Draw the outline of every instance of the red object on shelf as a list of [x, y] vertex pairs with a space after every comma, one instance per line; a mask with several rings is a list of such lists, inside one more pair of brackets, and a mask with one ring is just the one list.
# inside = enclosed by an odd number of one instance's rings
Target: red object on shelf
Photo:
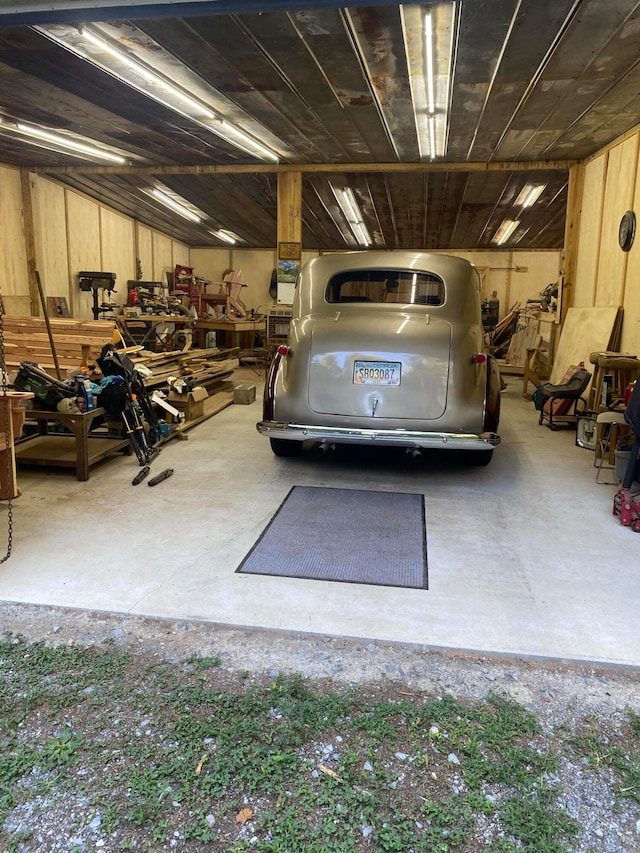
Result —
[[625, 389], [624, 394], [624, 403], [626, 407], [628, 404], [635, 385], [635, 382], [628, 384]]

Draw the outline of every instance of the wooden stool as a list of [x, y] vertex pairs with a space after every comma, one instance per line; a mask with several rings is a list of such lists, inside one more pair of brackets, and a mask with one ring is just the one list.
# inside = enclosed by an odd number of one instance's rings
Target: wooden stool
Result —
[[589, 359], [595, 367], [594, 376], [589, 395], [587, 409], [592, 412], [601, 412], [609, 407], [602, 402], [602, 393], [605, 376], [612, 376], [611, 400], [612, 404], [616, 400], [623, 400], [625, 388], [640, 375], [640, 359], [630, 355], [611, 352], [592, 352]]

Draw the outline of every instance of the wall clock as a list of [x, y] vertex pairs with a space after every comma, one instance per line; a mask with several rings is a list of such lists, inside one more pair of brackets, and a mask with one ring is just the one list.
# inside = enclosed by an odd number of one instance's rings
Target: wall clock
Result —
[[634, 240], [636, 227], [636, 217], [634, 212], [629, 210], [624, 213], [621, 219], [619, 226], [619, 233], [618, 237], [620, 246], [623, 251], [629, 251], [631, 248]]

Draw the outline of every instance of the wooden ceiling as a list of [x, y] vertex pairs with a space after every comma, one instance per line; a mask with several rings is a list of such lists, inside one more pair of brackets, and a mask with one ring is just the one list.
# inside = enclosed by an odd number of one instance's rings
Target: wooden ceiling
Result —
[[[457, 2], [443, 154], [429, 161], [421, 151], [412, 102], [411, 51], [400, 5], [377, 1], [369, 6], [341, 8], [334, 2], [202, 2], [154, 2], [152, 19], [142, 2], [0, 2], [0, 163], [34, 168], [190, 245], [225, 245], [209, 231], [224, 227], [236, 233], [247, 248], [276, 246], [277, 169], [299, 166], [303, 171], [303, 247], [308, 250], [353, 248], [357, 245], [338, 207], [330, 185], [352, 187], [375, 247], [455, 250], [487, 248], [504, 218], [518, 218], [521, 224], [508, 246], [520, 249], [559, 249], [563, 244], [569, 168], [637, 124], [640, 117], [640, 3], [635, 0], [465, 0]], [[282, 152], [276, 168], [239, 150], [194, 121], [161, 104], [64, 48], [32, 26], [73, 28], [86, 21], [101, 22], [124, 46], [145, 42], [171, 55], [176, 78], [187, 68], [218, 94], [221, 113]], [[91, 139], [125, 152], [131, 165], [106, 167], [29, 144], [6, 128], [13, 122], [28, 122]], [[192, 223], [170, 212], [143, 191], [160, 182], [207, 215], [203, 223]], [[546, 185], [535, 206], [523, 210], [514, 204], [525, 183]], [[437, 46], [448, 34], [437, 33]]]

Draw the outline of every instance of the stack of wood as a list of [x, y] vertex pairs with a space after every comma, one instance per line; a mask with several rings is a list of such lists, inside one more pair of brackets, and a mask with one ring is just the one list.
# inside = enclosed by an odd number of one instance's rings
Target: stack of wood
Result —
[[[77, 370], [80, 366], [95, 362], [105, 344], [112, 343], [116, 322], [108, 320], [76, 320], [68, 318], [50, 318], [50, 325], [62, 378], [67, 379], [67, 370]], [[38, 364], [48, 373], [55, 377], [55, 364], [45, 320], [39, 317], [2, 315], [6, 366], [8, 371], [17, 370], [22, 361], [30, 361]]]
[[485, 334], [485, 347], [497, 358], [503, 358], [507, 353], [511, 339], [517, 327], [520, 303], [515, 303], [514, 305], [497, 324], [492, 331]]
[[152, 371], [152, 377], [144, 380], [145, 388], [151, 391], [165, 387], [171, 377], [190, 380], [192, 385], [206, 388], [210, 395], [222, 391], [233, 391], [232, 373], [239, 365], [239, 348], [224, 350], [214, 348], [197, 349], [159, 353], [149, 353], [144, 351], [130, 356], [134, 363], [143, 365]]

